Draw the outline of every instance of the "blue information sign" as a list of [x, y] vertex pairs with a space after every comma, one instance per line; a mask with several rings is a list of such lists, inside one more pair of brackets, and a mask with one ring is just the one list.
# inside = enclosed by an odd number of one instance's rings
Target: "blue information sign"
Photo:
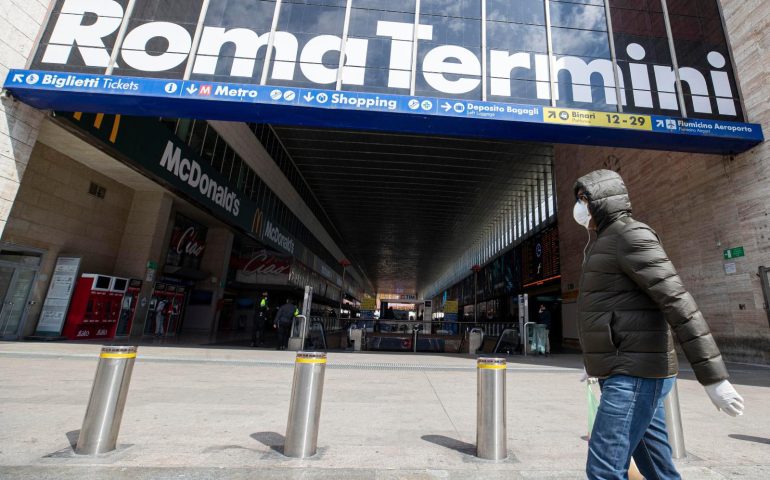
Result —
[[37, 108], [73, 111], [204, 118], [209, 119], [368, 129], [520, 140], [713, 153], [741, 153], [762, 142], [764, 138], [760, 125], [712, 120], [699, 120], [637, 114], [621, 114], [491, 102], [271, 86], [125, 77], [26, 70], [10, 70], [4, 87], [17, 98]]

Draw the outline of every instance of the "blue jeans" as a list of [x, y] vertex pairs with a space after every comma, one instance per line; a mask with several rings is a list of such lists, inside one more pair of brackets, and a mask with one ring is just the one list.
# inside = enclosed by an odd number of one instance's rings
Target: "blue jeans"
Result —
[[663, 400], [673, 387], [677, 378], [657, 379], [650, 379], [621, 375], [615, 375], [600, 381], [602, 396], [589, 444], [589, 450], [586, 470], [589, 480], [628, 480], [628, 470], [632, 455], [638, 468], [647, 480], [681, 480], [672, 460], [672, 454], [666, 430]]

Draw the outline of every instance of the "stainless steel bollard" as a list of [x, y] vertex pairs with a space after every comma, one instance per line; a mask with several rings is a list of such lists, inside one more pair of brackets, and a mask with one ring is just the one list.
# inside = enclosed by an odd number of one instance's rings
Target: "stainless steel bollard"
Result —
[[503, 460], [507, 458], [506, 399], [506, 358], [478, 358], [477, 366], [477, 457], [489, 460]]
[[137, 351], [137, 347], [133, 346], [119, 347], [106, 347], [102, 349], [87, 409], [78, 440], [75, 452], [82, 455], [94, 455], [108, 452], [115, 449]]
[[677, 383], [675, 383], [671, 391], [664, 400], [664, 405], [666, 421], [666, 426], [668, 438], [672, 451], [672, 458], [679, 459], [685, 458], [687, 454], [685, 449], [684, 438]]
[[289, 457], [302, 458], [314, 456], [317, 450], [317, 439], [319, 427], [325, 369], [327, 360], [326, 353], [310, 352], [297, 352], [291, 398], [284, 448], [284, 455]]

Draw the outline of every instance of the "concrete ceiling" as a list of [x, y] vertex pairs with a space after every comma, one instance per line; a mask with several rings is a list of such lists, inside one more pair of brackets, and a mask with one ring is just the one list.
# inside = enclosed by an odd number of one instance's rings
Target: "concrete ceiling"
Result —
[[437, 279], [482, 233], [514, 196], [543, 175], [543, 169], [552, 162], [552, 145], [385, 133], [273, 126], [323, 207], [343, 236], [346, 252], [358, 261], [379, 292], [417, 292]]

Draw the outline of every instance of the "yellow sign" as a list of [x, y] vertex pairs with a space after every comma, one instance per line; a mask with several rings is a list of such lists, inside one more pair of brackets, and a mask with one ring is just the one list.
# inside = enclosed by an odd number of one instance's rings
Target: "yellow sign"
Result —
[[363, 301], [361, 303], [361, 310], [366, 311], [375, 311], [376, 309], [376, 298], [372, 297], [364, 297]]
[[566, 125], [598, 127], [652, 131], [652, 121], [651, 116], [643, 115], [617, 113], [555, 108], [544, 108], [545, 123], [550, 123]]
[[447, 300], [444, 305], [444, 313], [458, 313], [458, 301], [456, 300]]

